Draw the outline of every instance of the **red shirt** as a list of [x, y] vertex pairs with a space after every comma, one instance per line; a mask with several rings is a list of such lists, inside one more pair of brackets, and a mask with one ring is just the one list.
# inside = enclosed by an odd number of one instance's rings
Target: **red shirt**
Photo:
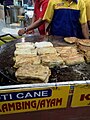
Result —
[[[34, 9], [35, 19], [36, 17], [35, 21], [39, 19], [39, 18], [43, 18], [44, 14], [46, 10], [47, 6], [49, 0], [36, 0], [35, 3], [35, 8]], [[45, 35], [45, 23], [43, 24], [42, 25], [38, 27], [39, 32], [41, 35]]]

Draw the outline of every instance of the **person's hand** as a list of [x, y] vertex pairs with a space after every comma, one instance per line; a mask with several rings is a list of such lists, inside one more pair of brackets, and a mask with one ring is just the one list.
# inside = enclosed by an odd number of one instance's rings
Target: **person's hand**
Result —
[[25, 29], [21, 29], [18, 31], [18, 35], [22, 36], [25, 32]]
[[27, 34], [34, 34], [34, 30], [30, 30], [25, 33]]

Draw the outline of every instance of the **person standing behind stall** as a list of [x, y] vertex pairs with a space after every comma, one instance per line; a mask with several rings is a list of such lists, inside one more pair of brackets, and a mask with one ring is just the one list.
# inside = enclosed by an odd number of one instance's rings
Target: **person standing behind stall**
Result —
[[[85, 4], [83, 0], [49, 0], [49, 2], [45, 13], [43, 19], [40, 19], [39, 23], [35, 22], [34, 24], [29, 27], [27, 27], [26, 31], [31, 30], [36, 28], [42, 24], [43, 24], [43, 22], [47, 21], [50, 25], [50, 34], [55, 36], [70, 37], [84, 38], [88, 39], [89, 38], [89, 34], [87, 22], [86, 13], [86, 9]], [[23, 32], [19, 31], [19, 34]]]
[[44, 20], [48, 21], [51, 25], [50, 34], [52, 35], [59, 36], [70, 37], [85, 38], [89, 38], [88, 26], [87, 26], [86, 9], [85, 4], [83, 0], [56, 0], [58, 1], [54, 0], [50, 0], [45, 14], [43, 20]]
[[33, 33], [33, 29], [31, 29], [29, 31], [29, 27], [31, 28], [32, 25], [33, 27], [34, 22], [35, 23], [37, 27], [39, 23], [40, 24], [42, 25], [40, 25], [39, 25], [38, 30], [40, 34], [41, 35], [45, 35], [45, 22], [42, 23], [44, 24], [41, 24], [41, 19], [43, 18], [46, 8], [47, 8], [48, 0], [35, 0], [34, 10], [34, 14], [32, 20], [32, 22], [30, 26], [26, 28], [22, 29], [21, 28], [18, 32], [19, 35], [23, 35], [24, 33], [28, 34]]
[[8, 17], [10, 17], [10, 5], [13, 5], [13, 0], [4, 0], [4, 4], [3, 2], [4, 6], [5, 12], [5, 19]]
[[90, 30], [90, 0], [84, 0], [86, 6], [86, 10], [87, 20], [89, 28]]

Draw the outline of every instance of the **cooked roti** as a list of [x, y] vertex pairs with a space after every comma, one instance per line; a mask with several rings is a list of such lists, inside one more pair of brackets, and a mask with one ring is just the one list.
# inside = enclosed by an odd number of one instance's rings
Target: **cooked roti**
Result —
[[37, 42], [35, 43], [35, 47], [39, 48], [46, 47], [53, 47], [53, 44], [51, 42], [43, 41], [41, 42]]
[[79, 39], [75, 37], [66, 37], [64, 38], [65, 42], [72, 43], [74, 43]]
[[78, 49], [84, 52], [90, 51], [90, 47], [88, 46], [83, 45], [79, 44], [78, 47]]
[[31, 49], [35, 49], [35, 44], [31, 42], [23, 42], [19, 43], [15, 43], [17, 44], [15, 45], [17, 50], [17, 48], [22, 49], [27, 49], [27, 48]]
[[15, 57], [15, 63], [14, 67], [17, 68], [23, 65], [23, 64], [27, 64], [28, 63], [36, 65], [41, 63], [41, 60], [39, 56], [32, 57], [28, 56], [23, 56], [25, 55], [21, 56], [23, 55], [19, 55]]
[[76, 46], [66, 46], [64, 47], [55, 47], [55, 48], [57, 52], [60, 56], [69, 56], [71, 54], [77, 54], [78, 53], [77, 50]]
[[85, 62], [84, 57], [80, 54], [76, 54], [78, 55], [68, 57], [65, 61], [66, 65], [72, 65], [79, 64]]
[[25, 82], [29, 81], [29, 82], [33, 80], [35, 84], [35, 81], [45, 82], [43, 83], [48, 82], [49, 76], [51, 75], [51, 71], [50, 71], [49, 67], [40, 65], [33, 65], [29, 64], [25, 64], [23, 65], [21, 66], [23, 67], [19, 67], [16, 72], [15, 75], [17, 78], [17, 80], [22, 81], [27, 81]]
[[41, 58], [42, 64], [45, 65], [50, 66], [48, 67], [53, 67], [59, 65], [63, 65], [64, 62], [63, 61], [61, 57], [56, 54], [45, 54], [47, 55], [42, 55]]
[[86, 46], [90, 46], [90, 39], [83, 39], [78, 41], [79, 43], [80, 44]]
[[27, 48], [25, 49], [16, 49], [14, 53], [15, 56], [20, 55], [24, 55], [37, 56], [37, 49], [33, 49]]
[[53, 54], [52, 53], [56, 54], [57, 52], [55, 48], [53, 47], [44, 47], [42, 48], [38, 48], [38, 54], [40, 55], [47, 54], [51, 54], [49, 53]]

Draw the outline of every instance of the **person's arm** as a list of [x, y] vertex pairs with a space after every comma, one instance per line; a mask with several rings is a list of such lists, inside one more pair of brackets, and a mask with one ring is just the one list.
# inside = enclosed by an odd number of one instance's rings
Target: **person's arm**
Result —
[[20, 35], [22, 35], [29, 31], [39, 27], [40, 25], [44, 23], [44, 19], [43, 21], [40, 17], [39, 19], [29, 26], [30, 27], [24, 28], [19, 30], [18, 33]]
[[32, 5], [34, 6], [35, 5], [35, 1], [33, 0], [32, 1]]
[[88, 28], [87, 21], [86, 9], [85, 2], [82, 0], [78, 2], [81, 2], [79, 3], [80, 11], [80, 19], [79, 19], [81, 24], [82, 30], [83, 35], [85, 39], [88, 39], [89, 37], [89, 32]]
[[[36, 18], [34, 13], [31, 21], [31, 25], [32, 24], [35, 22], [35, 18]], [[25, 33], [27, 34], [33, 34], [34, 32], [34, 30], [30, 30]]]
[[85, 23], [81, 25], [82, 29], [82, 32], [85, 39], [89, 39], [89, 32], [87, 23]]
[[34, 13], [32, 19], [31, 24], [33, 24], [34, 23], [36, 18]]

